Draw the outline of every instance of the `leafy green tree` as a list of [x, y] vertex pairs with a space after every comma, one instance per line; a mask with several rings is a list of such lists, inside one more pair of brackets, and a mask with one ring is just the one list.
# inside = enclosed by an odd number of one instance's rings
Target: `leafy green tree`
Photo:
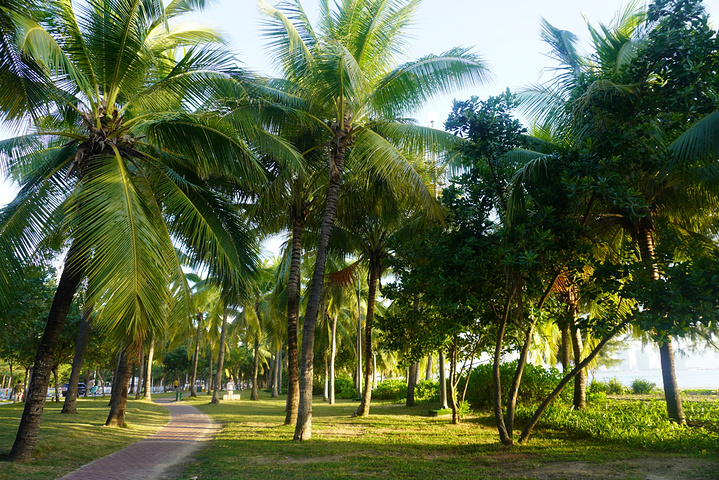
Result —
[[189, 370], [191, 366], [188, 353], [185, 346], [181, 346], [165, 354], [162, 363], [166, 373], [166, 379], [170, 382], [176, 380], [180, 383], [184, 381], [184, 376]]
[[24, 269], [24, 273], [22, 281], [14, 283], [8, 302], [8, 307], [2, 310], [0, 317], [4, 334], [0, 340], [0, 357], [16, 365], [23, 365], [27, 368], [32, 365], [43, 327], [43, 320], [49, 310], [54, 290], [54, 269], [48, 269], [44, 262], [38, 265], [28, 264]]
[[263, 3], [262, 8], [268, 16], [268, 39], [286, 80], [294, 87], [297, 98], [304, 102], [304, 108], [295, 110], [314, 128], [325, 133], [323, 140], [313, 148], [328, 148], [329, 182], [303, 328], [299, 407], [294, 438], [300, 441], [311, 437], [312, 369], [314, 354], [314, 337], [321, 298], [328, 246], [334, 224], [345, 165], [374, 165], [378, 174], [389, 177], [406, 177], [407, 183], [423, 187], [418, 177], [413, 181], [413, 170], [406, 160], [406, 152], [425, 150], [437, 151], [453, 142], [450, 136], [436, 130], [419, 127], [404, 120], [404, 116], [418, 107], [428, 98], [463, 84], [482, 80], [487, 71], [475, 56], [462, 49], [456, 49], [439, 56], [432, 55], [398, 66], [396, 61], [418, 2], [366, 0], [355, 2], [345, 2], [333, 9], [328, 2], [321, 3], [320, 19], [316, 29], [311, 23], [298, 0], [277, 9]]
[[[717, 35], [709, 26], [700, 0], [661, 0], [652, 3], [646, 14], [622, 15], [616, 25], [602, 28], [602, 35], [592, 29], [595, 51], [587, 61], [568, 48], [560, 58], [564, 69], [575, 74], [558, 77], [550, 86], [564, 94], [553, 97], [549, 95], [530, 96], [530, 107], [554, 113], [538, 118], [556, 122], [553, 128], [562, 130], [570, 137], [572, 148], [584, 157], [584, 164], [573, 173], [577, 186], [592, 197], [592, 217], [609, 238], [616, 238], [620, 231], [632, 240], [624, 246], [631, 248], [644, 265], [642, 276], [658, 282], [662, 276], [654, 255], [660, 226], [688, 239], [685, 234], [710, 234], [713, 230], [711, 210], [716, 203], [715, 175], [712, 163], [717, 151], [712, 147], [716, 124], [713, 112], [717, 107], [715, 66], [718, 58]], [[660, 345], [665, 394], [670, 417], [679, 423], [685, 423], [674, 371], [671, 329], [657, 325], [655, 339]], [[570, 38], [568, 33], [553, 29], [554, 51], [566, 45], [558, 40]], [[639, 37], [635, 32], [649, 32]]]

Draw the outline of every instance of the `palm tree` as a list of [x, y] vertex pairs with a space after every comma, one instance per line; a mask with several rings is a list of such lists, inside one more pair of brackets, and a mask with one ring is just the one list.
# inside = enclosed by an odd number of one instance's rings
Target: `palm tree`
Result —
[[[240, 276], [254, 265], [254, 243], [225, 199], [210, 190], [205, 180], [213, 170], [235, 175], [250, 183], [264, 179], [253, 153], [237, 135], [237, 125], [201, 109], [215, 92], [235, 92], [239, 99], [246, 94], [233, 59], [211, 30], [172, 26], [174, 18], [205, 3], [176, 0], [164, 8], [161, 1], [95, 0], [79, 4], [56, 0], [22, 16], [2, 11], [24, 27], [14, 40], [26, 57], [40, 66], [44, 76], [30, 79], [49, 93], [43, 106], [28, 102], [19, 122], [32, 121], [30, 133], [0, 143], [5, 168], [20, 182], [21, 192], [0, 214], [0, 250], [27, 257], [46, 234], [60, 234], [70, 245], [33, 372], [32, 386], [10, 460], [28, 459], [36, 441], [55, 343], [80, 280], [88, 277], [88, 301], [98, 306], [98, 321], [120, 337], [140, 341], [164, 322], [168, 285], [185, 283], [173, 243], [182, 244], [196, 266], [203, 263], [214, 273], [223, 273], [230, 283], [241, 284]], [[254, 127], [249, 122], [244, 132], [251, 137]], [[3, 263], [3, 279], [8, 279], [7, 264]], [[179, 300], [188, 306], [186, 290]]]
[[186, 319], [189, 328], [181, 330], [183, 333], [190, 332], [194, 333], [194, 350], [192, 356], [192, 368], [189, 388], [191, 397], [197, 397], [196, 386], [197, 374], [200, 352], [200, 346], [207, 329], [207, 320], [213, 305], [218, 304], [219, 291], [216, 285], [207, 279], [202, 279], [195, 274], [188, 274], [187, 279], [193, 284], [191, 288], [191, 303], [193, 311]]
[[402, 118], [432, 96], [484, 78], [486, 70], [477, 57], [462, 48], [437, 56], [430, 56], [400, 65], [395, 62], [406, 39], [406, 32], [419, 1], [368, 0], [345, 2], [332, 9], [328, 1], [320, 2], [320, 20], [316, 29], [309, 21], [299, 0], [294, 0], [280, 10], [262, 2], [262, 10], [268, 16], [267, 33], [272, 49], [286, 80], [296, 88], [297, 97], [306, 100], [308, 107], [297, 113], [325, 135], [315, 149], [325, 149], [328, 155], [329, 181], [303, 329], [299, 411], [294, 440], [309, 439], [311, 435], [312, 369], [314, 350], [314, 336], [321, 297], [329, 241], [334, 224], [346, 157], [351, 152], [352, 162], [374, 164], [382, 176], [415, 178], [414, 185], [421, 185], [403, 153], [431, 145], [437, 151], [451, 138], [433, 129], [418, 127]]
[[[363, 385], [362, 400], [355, 413], [358, 417], [369, 415], [373, 379], [373, 321], [378, 284], [384, 271], [383, 262], [390, 254], [390, 245], [418, 234], [421, 220], [429, 220], [436, 205], [433, 197], [402, 189], [402, 185], [390, 184], [379, 176], [374, 177], [370, 171], [368, 183], [364, 175], [362, 179], [353, 177], [345, 186], [345, 191], [340, 201], [338, 218], [334, 238], [343, 244], [343, 247], [359, 256], [359, 262], [367, 264], [368, 278], [367, 282], [368, 290], [363, 347]], [[423, 199], [425, 204], [421, 205]]]

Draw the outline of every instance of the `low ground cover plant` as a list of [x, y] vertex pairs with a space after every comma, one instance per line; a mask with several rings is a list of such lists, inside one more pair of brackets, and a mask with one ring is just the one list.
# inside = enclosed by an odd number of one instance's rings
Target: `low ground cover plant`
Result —
[[[664, 402], [657, 400], [607, 400], [589, 404], [585, 410], [580, 411], [558, 404], [549, 407], [540, 421], [539, 427], [564, 429], [598, 439], [661, 451], [719, 453], [719, 401], [688, 401], [683, 404], [688, 426], [682, 426], [669, 420]], [[530, 418], [536, 407], [532, 405], [522, 405], [517, 410], [517, 420], [523, 422]]]

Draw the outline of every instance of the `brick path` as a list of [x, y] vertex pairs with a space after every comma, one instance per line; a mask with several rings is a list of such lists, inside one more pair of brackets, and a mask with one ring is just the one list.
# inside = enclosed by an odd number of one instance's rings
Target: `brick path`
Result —
[[171, 421], [163, 428], [151, 436], [110, 455], [86, 465], [62, 478], [61, 480], [152, 480], [174, 478], [172, 467], [190, 460], [190, 455], [202, 446], [204, 441], [211, 439], [215, 432], [215, 427], [209, 417], [194, 407], [182, 404], [169, 403], [172, 399], [159, 399], [156, 403], [165, 403], [171, 414]]

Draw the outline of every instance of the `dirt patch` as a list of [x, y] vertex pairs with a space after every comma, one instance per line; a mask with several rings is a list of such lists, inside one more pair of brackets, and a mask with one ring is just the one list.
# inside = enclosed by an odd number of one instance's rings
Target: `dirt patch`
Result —
[[593, 479], [622, 480], [629, 478], [647, 480], [716, 480], [719, 476], [719, 462], [705, 459], [662, 457], [644, 457], [640, 458], [608, 461], [603, 463], [573, 462], [553, 462], [534, 469], [525, 470], [524, 474], [529, 478], [540, 480], [561, 479]]
[[366, 432], [364, 427], [356, 424], [335, 424], [331, 428], [323, 427], [318, 427], [316, 431], [317, 435], [327, 439], [338, 438], [353, 438], [363, 436]]

